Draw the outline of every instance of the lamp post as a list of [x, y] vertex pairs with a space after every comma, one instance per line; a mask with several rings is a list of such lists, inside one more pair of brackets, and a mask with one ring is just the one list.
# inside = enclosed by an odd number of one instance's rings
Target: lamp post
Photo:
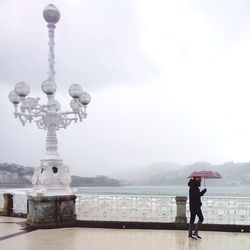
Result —
[[[60, 18], [60, 13], [56, 6], [49, 4], [44, 8], [43, 17], [47, 23], [49, 40], [49, 55], [48, 59], [49, 65], [48, 77], [41, 85], [42, 90], [47, 96], [48, 100], [46, 104], [39, 104], [39, 98], [29, 97], [30, 89], [28, 84], [24, 82], [18, 82], [13, 90], [9, 93], [9, 99], [15, 106], [14, 116], [19, 119], [23, 126], [34, 121], [39, 129], [43, 129], [47, 131], [46, 142], [46, 154], [41, 160], [40, 166], [35, 169], [32, 181], [34, 187], [28, 198], [29, 202], [28, 221], [38, 227], [41, 223], [43, 225], [44, 221], [37, 218], [42, 216], [44, 220], [51, 215], [44, 213], [49, 206], [53, 211], [61, 206], [55, 202], [61, 199], [65, 209], [65, 205], [74, 212], [74, 208], [71, 209], [72, 205], [72, 200], [74, 204], [75, 198], [73, 192], [70, 188], [70, 183], [71, 179], [69, 167], [64, 164], [57, 151], [58, 146], [56, 131], [62, 128], [66, 128], [73, 122], [81, 121], [87, 117], [86, 108], [91, 99], [90, 95], [82, 89], [81, 85], [74, 84], [69, 87], [69, 94], [72, 98], [70, 103], [71, 111], [61, 111], [60, 104], [55, 98], [55, 94], [57, 87], [55, 80], [55, 72], [54, 67], [55, 63], [54, 48], [54, 35], [56, 24]], [[62, 222], [54, 221], [55, 225]], [[64, 196], [67, 201], [63, 200], [61, 196]], [[53, 219], [49, 224], [53, 223]], [[39, 214], [36, 212], [39, 210]]]

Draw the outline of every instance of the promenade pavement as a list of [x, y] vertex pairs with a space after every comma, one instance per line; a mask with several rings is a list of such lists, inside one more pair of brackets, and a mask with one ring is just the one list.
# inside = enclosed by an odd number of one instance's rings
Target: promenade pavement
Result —
[[130, 229], [113, 229], [91, 228], [81, 228], [77, 227], [73, 228], [48, 229], [29, 231], [25, 231], [25, 219], [20, 218], [6, 217], [0, 216], [0, 249], [3, 250], [250, 250], [250, 233], [237, 233], [202, 231], [199, 233], [203, 236], [203, 240], [194, 240], [187, 238], [187, 231], [167, 230], [152, 230]]

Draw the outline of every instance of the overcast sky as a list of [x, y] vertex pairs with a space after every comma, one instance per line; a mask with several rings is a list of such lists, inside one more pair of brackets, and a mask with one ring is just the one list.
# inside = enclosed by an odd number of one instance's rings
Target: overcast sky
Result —
[[199, 161], [207, 161], [214, 164], [230, 161], [242, 162], [250, 161], [250, 2], [246, 0], [211, 0], [207, 1], [193, 0], [180, 1], [164, 0], [58, 0], [51, 2], [42, 0], [0, 0], [0, 103], [1, 107], [0, 124], [0, 162], [16, 163], [28, 166], [38, 166], [45, 151], [45, 141], [46, 131], [37, 129], [35, 124], [29, 124], [24, 127], [13, 115], [14, 107], [8, 100], [8, 94], [18, 81], [26, 81], [31, 87], [31, 96], [40, 97], [44, 103], [46, 99], [40, 87], [42, 82], [47, 78], [48, 66], [48, 41], [46, 24], [42, 16], [43, 8], [50, 3], [54, 3], [60, 9], [61, 19], [57, 25], [55, 36], [55, 65], [57, 86], [56, 99], [60, 101], [64, 111], [69, 110], [70, 97], [67, 88], [74, 83], [80, 84], [93, 96], [88, 108], [88, 117], [83, 123], [73, 124], [65, 130], [60, 130], [58, 134], [60, 154], [66, 164], [70, 165], [72, 174], [87, 175], [110, 174], [125, 168], [142, 167], [155, 162], [176, 162], [184, 165]]

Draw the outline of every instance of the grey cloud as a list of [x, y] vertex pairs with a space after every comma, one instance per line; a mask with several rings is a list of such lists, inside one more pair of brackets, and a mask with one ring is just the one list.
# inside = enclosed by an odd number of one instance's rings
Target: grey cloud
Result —
[[[106, 1], [97, 0], [93, 1], [84, 1], [77, 5], [64, 4], [57, 0], [58, 6], [61, 12], [61, 19], [57, 25], [56, 32], [55, 46], [56, 72], [56, 81], [62, 85], [68, 85], [72, 83], [82, 83], [89, 88], [99, 88], [111, 83], [120, 84], [125, 81], [143, 82], [149, 75], [157, 72], [157, 67], [144, 52], [141, 47], [140, 40], [140, 21], [136, 15], [137, 7], [135, 1]], [[41, 15], [42, 10], [33, 1], [26, 1], [27, 5], [23, 5], [18, 1], [9, 1], [16, 4], [16, 8], [21, 8], [15, 21], [20, 23], [10, 29], [9, 32], [16, 32], [1, 38], [0, 59], [0, 73], [2, 82], [14, 84], [18, 79], [26, 81], [33, 87], [40, 87], [41, 82], [47, 77], [47, 56], [48, 52], [47, 43], [47, 31], [46, 24]], [[2, 12], [0, 22], [0, 33], [8, 32], [5, 22], [11, 21], [7, 13]], [[28, 11], [29, 15], [24, 16]]]
[[227, 42], [233, 42], [234, 40], [239, 38], [240, 34], [244, 33], [245, 31], [249, 29], [250, 15], [249, 16], [250, 6], [250, 2], [246, 0], [240, 1], [235, 0], [229, 1], [225, 0], [219, 1], [214, 0], [208, 1], [200, 1], [195, 0], [194, 3], [195, 8], [199, 10], [207, 19], [213, 26], [214, 31], [217, 31], [217, 36], [226, 37], [222, 40], [224, 40], [224, 47], [225, 45], [225, 39]]

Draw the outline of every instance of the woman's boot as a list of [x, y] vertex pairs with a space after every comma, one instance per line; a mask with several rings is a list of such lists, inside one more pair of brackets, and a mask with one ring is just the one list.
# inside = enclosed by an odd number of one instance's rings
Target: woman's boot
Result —
[[193, 235], [199, 239], [203, 239], [198, 235], [198, 232], [202, 223], [203, 222], [199, 220], [196, 225], [195, 227], [194, 234]]

